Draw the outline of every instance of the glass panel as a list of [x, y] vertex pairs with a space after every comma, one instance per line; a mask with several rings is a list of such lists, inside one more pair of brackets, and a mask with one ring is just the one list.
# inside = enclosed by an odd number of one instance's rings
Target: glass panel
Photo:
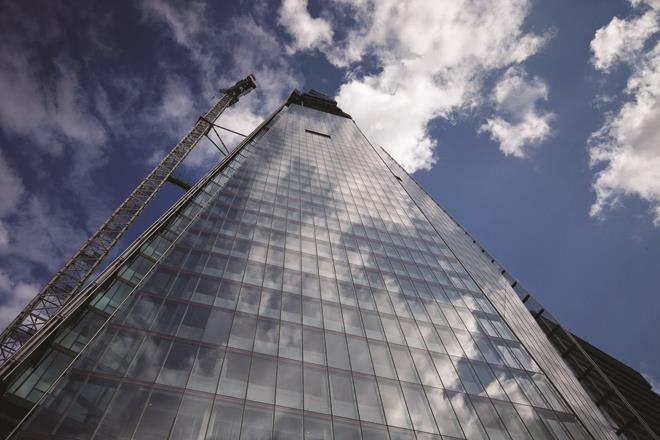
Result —
[[274, 427], [273, 440], [301, 440], [303, 433], [303, 417], [301, 412], [283, 408], [276, 407], [275, 412]]
[[378, 378], [378, 383], [383, 404], [385, 414], [388, 425], [406, 428], [412, 428], [412, 426], [408, 414], [408, 410], [405, 404], [401, 390], [399, 386], [396, 382]]
[[304, 361], [323, 365], [325, 364], [325, 344], [323, 331], [303, 327], [303, 357]]
[[392, 345], [390, 347], [399, 380], [418, 383], [419, 381], [416, 374], [416, 370], [407, 348]]
[[541, 440], [552, 439], [552, 436], [534, 410], [529, 406], [526, 405], [514, 404], [519, 414], [534, 440], [540, 439]]
[[332, 333], [326, 332], [325, 336], [328, 359], [328, 366], [348, 370], [350, 367], [345, 336]]
[[356, 404], [353, 385], [350, 373], [333, 371], [329, 371], [332, 408], [333, 415], [351, 418], [357, 418]]
[[303, 409], [303, 387], [302, 364], [281, 359], [278, 361], [277, 380], [277, 386], [276, 401], [277, 405], [285, 406], [299, 409]]
[[394, 318], [383, 316], [381, 316], [381, 319], [387, 340], [391, 343], [404, 344], [403, 336], [397, 322]]
[[179, 440], [204, 439], [211, 414], [212, 399], [205, 397], [195, 396], [187, 394], [184, 397], [179, 408], [174, 427], [169, 438], [171, 440]]
[[261, 296], [260, 289], [257, 287], [244, 285], [241, 290], [241, 291], [237, 307], [237, 310], [247, 313], [256, 314], [258, 313], [259, 305]]
[[375, 369], [376, 375], [393, 379], [397, 379], [395, 368], [387, 344], [373, 341], [369, 341], [369, 346]]
[[[135, 378], [147, 382], [153, 382], [156, 378], [162, 364], [169, 349], [170, 341], [157, 337], [147, 336], [128, 369], [127, 376]], [[102, 358], [99, 362], [102, 364], [105, 358]]]
[[418, 330], [417, 326], [414, 322], [405, 320], [400, 320], [401, 327], [404, 333], [407, 343], [409, 347], [413, 347], [421, 349], [427, 349]]
[[456, 359], [452, 359], [456, 370], [467, 393], [477, 395], [485, 393], [480, 383], [478, 380], [471, 367], [469, 362], [463, 359]]
[[321, 305], [320, 301], [307, 298], [303, 298], [302, 302], [303, 308], [303, 324], [316, 327], [321, 327], [323, 324], [322, 320]]
[[295, 323], [301, 323], [302, 317], [302, 308], [301, 297], [296, 295], [282, 295], [282, 306], [281, 319], [285, 321], [289, 321]]
[[185, 387], [188, 377], [194, 362], [197, 346], [192, 345], [184, 342], [174, 341], [171, 347], [168, 355], [156, 381], [159, 383], [180, 387]]
[[[147, 356], [151, 353], [158, 355], [157, 359], [162, 361], [169, 347], [169, 343], [163, 339], [154, 337], [147, 338], [138, 349], [141, 339], [140, 335], [135, 332], [121, 329], [117, 333], [114, 337], [99, 361], [97, 370], [111, 372], [115, 374], [122, 374], [128, 367], [131, 372], [129, 365], [134, 354], [137, 349], [137, 353], [134, 363], [139, 363], [139, 368], [145, 368], [143, 363]], [[106, 347], [101, 345], [99, 351]], [[152, 376], [147, 376], [153, 380]]]
[[130, 438], [137, 424], [149, 396], [149, 389], [145, 387], [124, 383], [120, 387], [115, 396], [111, 405], [107, 411], [103, 420], [97, 432], [97, 438], [104, 439], [119, 439]]
[[259, 318], [257, 321], [256, 332], [254, 346], [254, 351], [275, 356], [277, 355], [279, 343], [279, 322], [272, 320]]
[[261, 300], [259, 308], [259, 315], [268, 317], [276, 319], [280, 319], [281, 298], [281, 294], [277, 292], [267, 291], [263, 291], [261, 296]]
[[361, 322], [360, 315], [357, 310], [354, 310], [346, 308], [342, 308], [346, 333], [360, 336], [364, 336], [364, 333]]
[[328, 417], [315, 416], [305, 412], [304, 419], [304, 436], [305, 440], [333, 440], [333, 435], [331, 419]]
[[279, 356], [298, 360], [302, 360], [302, 327], [290, 324], [282, 323], [280, 329], [280, 335]]
[[238, 314], [234, 317], [230, 338], [228, 346], [239, 348], [250, 351], [252, 349], [255, 335], [256, 323], [256, 318], [249, 316]]
[[232, 401], [226, 401], [221, 398], [216, 398], [213, 409], [209, 429], [207, 434], [207, 438], [215, 440], [234, 440], [239, 438], [243, 413], [243, 404]]
[[527, 440], [531, 438], [514, 407], [509, 403], [493, 401], [496, 410], [513, 439]]
[[501, 368], [493, 367], [494, 372], [509, 398], [512, 402], [517, 403], [522, 403], [527, 404], [528, 400], [527, 399], [519, 388], [518, 384], [513, 376], [507, 369]]
[[247, 399], [265, 403], [274, 403], [275, 393], [276, 372], [277, 364], [275, 359], [269, 357], [265, 357], [254, 355], [252, 358], [247, 395]]
[[434, 433], [437, 433], [437, 429], [430, 409], [423, 390], [421, 386], [404, 383], [402, 383], [402, 387], [406, 403], [407, 403], [415, 430]]
[[385, 423], [383, 411], [378, 392], [376, 381], [372, 378], [366, 377], [359, 375], [354, 375], [354, 380], [360, 418], [362, 420], [378, 423]]
[[389, 435], [386, 427], [384, 426], [367, 423], [361, 423], [362, 435], [362, 440], [389, 440]]
[[218, 309], [213, 309], [210, 314], [208, 322], [201, 341], [224, 346], [227, 343], [232, 325], [233, 315], [230, 311]]
[[426, 324], [418, 324], [420, 331], [425, 343], [428, 350], [441, 353], [445, 353], [445, 351], [441, 341], [437, 334], [435, 329], [433, 326]]
[[189, 305], [186, 313], [177, 333], [177, 336], [195, 340], [199, 340], [202, 336], [211, 309], [208, 307], [193, 305]]
[[488, 438], [477, 416], [475, 411], [466, 394], [458, 393], [447, 393], [449, 396], [457, 417], [467, 438], [470, 439], [486, 439]]
[[451, 361], [449, 357], [440, 355], [433, 354], [432, 357], [438, 373], [445, 388], [450, 390], [459, 391], [463, 391], [462, 385]]
[[436, 371], [432, 361], [427, 351], [416, 350], [412, 349], [411, 352], [416, 368], [422, 384], [437, 387], [442, 387], [442, 383]]
[[426, 394], [428, 398], [429, 402], [439, 430], [442, 435], [451, 436], [459, 438], [464, 438], [462, 431], [446, 394], [443, 390], [435, 388], [425, 387]]
[[324, 367], [319, 367], [304, 365], [304, 410], [312, 411], [329, 414], [330, 409], [327, 372]]
[[264, 440], [268, 440], [272, 438], [271, 434], [273, 425], [273, 407], [266, 407], [250, 405], [246, 405], [243, 418], [244, 422], [242, 426], [241, 439], [250, 440], [255, 439]]
[[451, 330], [447, 328], [440, 327], [436, 327], [438, 333], [446, 350], [450, 355], [457, 356], [463, 356], [463, 353], [459, 343]]
[[[492, 372], [488, 366], [483, 364], [477, 363], [473, 363], [472, 365], [478, 377], [486, 392], [489, 397], [498, 399], [503, 400], [507, 400], [506, 395]], [[482, 392], [481, 395], [485, 395]]]
[[[66, 438], [75, 437], [79, 438], [92, 435], [103, 414], [104, 409], [108, 406], [117, 386], [115, 382], [106, 381], [94, 378], [90, 378], [88, 382], [80, 390], [80, 392], [70, 406], [65, 417], [56, 432], [58, 437]], [[72, 392], [71, 397], [64, 397], [62, 400], [68, 402], [74, 394]], [[48, 417], [47, 412], [43, 411], [40, 415]], [[44, 422], [39, 422], [40, 427], [44, 427]], [[79, 381], [71, 379], [71, 383]]]
[[153, 324], [152, 329], [157, 332], [171, 335], [175, 335], [186, 309], [186, 304], [181, 303], [169, 300], [166, 300], [160, 309], [160, 312], [154, 324]]
[[240, 398], [244, 398], [246, 390], [250, 365], [250, 356], [246, 354], [232, 351], [227, 351], [224, 362], [220, 378], [218, 389], [218, 393], [228, 396]]
[[134, 438], [159, 440], [168, 436], [178, 408], [182, 395], [167, 391], [154, 390], [146, 407], [136, 431], [134, 435]]
[[219, 349], [206, 347], [200, 347], [187, 385], [188, 388], [194, 389], [202, 391], [214, 392], [216, 389], [224, 356], [224, 351]]
[[343, 321], [340, 308], [338, 306], [326, 303], [323, 303], [323, 309], [324, 327], [327, 329], [337, 331], [343, 331]]
[[362, 317], [366, 335], [366, 337], [380, 340], [384, 340], [384, 334], [381, 322], [379, 316], [375, 313], [373, 313], [362, 311]]
[[374, 374], [368, 347], [366, 340], [349, 336], [347, 339], [350, 358], [351, 366], [351, 370], [367, 374]]
[[487, 400], [478, 398], [470, 398], [476, 411], [487, 432], [490, 439], [495, 440], [505, 440], [509, 439], [503, 424], [498, 415], [494, 410], [491, 403]]
[[357, 440], [361, 440], [360, 427], [358, 423], [353, 421], [347, 420], [343, 420], [335, 418], [333, 421], [333, 427], [335, 439]]

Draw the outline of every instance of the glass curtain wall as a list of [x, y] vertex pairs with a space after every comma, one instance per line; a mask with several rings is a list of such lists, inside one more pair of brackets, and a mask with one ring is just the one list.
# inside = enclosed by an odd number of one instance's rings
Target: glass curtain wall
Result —
[[258, 140], [248, 145], [240, 166], [115, 313], [104, 328], [15, 434], [16, 439], [392, 439], [591, 439], [539, 367], [351, 120], [291, 104]]

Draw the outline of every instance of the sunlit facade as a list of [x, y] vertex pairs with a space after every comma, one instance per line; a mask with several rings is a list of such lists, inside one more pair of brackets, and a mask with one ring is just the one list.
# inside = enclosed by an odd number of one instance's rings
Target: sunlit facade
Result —
[[454, 221], [381, 149], [369, 143], [352, 119], [320, 94], [295, 94], [226, 164], [210, 174], [130, 258], [102, 281], [32, 357], [14, 372], [3, 391], [3, 431], [18, 439], [407, 439], [601, 439], [616, 438], [571, 373], [520, 302]]

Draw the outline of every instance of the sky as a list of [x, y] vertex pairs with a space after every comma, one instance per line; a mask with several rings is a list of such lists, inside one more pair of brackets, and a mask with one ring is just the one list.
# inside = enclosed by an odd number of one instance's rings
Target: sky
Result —
[[[221, 125], [248, 133], [295, 89], [317, 89], [335, 98], [374, 142], [384, 147], [533, 294], [570, 330], [638, 370], [660, 389], [660, 99], [660, 0], [428, 0], [243, 1], [25, 2], [7, 0], [0, 5], [0, 327], [4, 327], [209, 106], [220, 89], [253, 72], [259, 86], [221, 117]], [[192, 183], [222, 157], [209, 141], [203, 141], [176, 173]], [[125, 246], [183, 193], [169, 185], [159, 194], [119, 246]], [[235, 145], [238, 136], [225, 135], [222, 140]]]

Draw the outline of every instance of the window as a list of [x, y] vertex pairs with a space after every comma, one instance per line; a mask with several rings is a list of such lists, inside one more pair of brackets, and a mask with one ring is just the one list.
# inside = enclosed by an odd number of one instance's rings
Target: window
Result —
[[252, 359], [248, 389], [247, 394], [247, 399], [265, 403], [274, 403], [275, 393], [276, 369], [276, 360], [273, 358], [255, 355]]
[[406, 428], [412, 428], [407, 409], [401, 390], [397, 382], [382, 379], [378, 379], [380, 394], [383, 400], [383, 405], [387, 423], [392, 426]]
[[313, 130], [307, 129], [305, 129], [305, 132], [308, 133], [321, 137], [329, 139], [331, 139], [331, 136], [323, 133], [318, 132]]
[[303, 388], [302, 365], [296, 362], [279, 359], [279, 363], [277, 373], [277, 385], [276, 404], [283, 406], [300, 409], [303, 409]]
[[329, 373], [331, 396], [333, 414], [337, 416], [352, 418], [357, 418], [356, 404], [353, 385], [350, 373], [331, 371]]
[[377, 423], [384, 423], [384, 416], [376, 382], [373, 377], [365, 377], [355, 374], [354, 379], [357, 398], [359, 411], [361, 420], [364, 420]]
[[244, 398], [247, 384], [250, 365], [250, 356], [242, 353], [232, 352], [227, 352], [223, 366], [218, 389], [218, 393], [223, 395], [240, 398]]
[[305, 364], [304, 369], [304, 408], [305, 410], [328, 414], [330, 409], [327, 372], [324, 367], [309, 366]]

